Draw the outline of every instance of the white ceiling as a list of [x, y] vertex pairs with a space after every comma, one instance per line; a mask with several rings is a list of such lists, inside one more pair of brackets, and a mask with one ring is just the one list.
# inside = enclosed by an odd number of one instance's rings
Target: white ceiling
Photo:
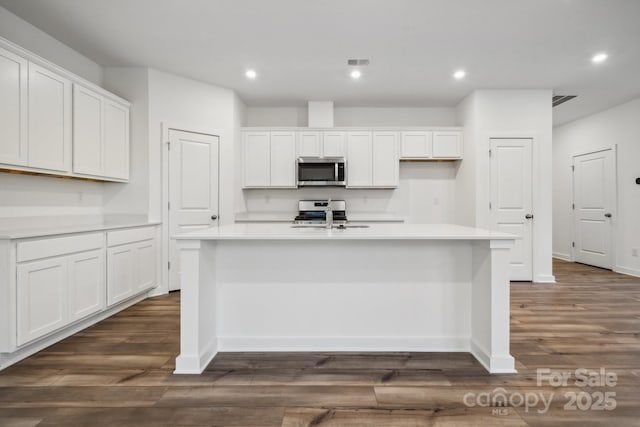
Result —
[[[148, 66], [236, 90], [248, 106], [302, 106], [309, 100], [333, 100], [337, 106], [432, 107], [453, 106], [475, 89], [552, 89], [555, 94], [579, 95], [576, 99], [554, 109], [554, 123], [566, 122], [640, 96], [640, 0], [224, 0], [0, 0], [4, 7], [103, 66]], [[347, 58], [368, 58], [371, 62], [360, 81], [352, 81], [348, 76]], [[605, 50], [610, 56], [605, 64], [595, 65], [590, 62], [592, 54]], [[453, 80], [452, 72], [461, 67], [469, 73], [464, 81]], [[249, 67], [257, 69], [259, 76], [254, 82], [246, 79], [243, 72]]]

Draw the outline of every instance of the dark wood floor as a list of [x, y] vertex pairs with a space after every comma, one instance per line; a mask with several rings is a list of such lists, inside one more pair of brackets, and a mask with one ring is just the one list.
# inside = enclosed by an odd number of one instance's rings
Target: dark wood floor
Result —
[[[512, 350], [519, 374], [489, 376], [469, 354], [382, 353], [378, 354], [304, 353], [220, 353], [202, 376], [171, 375], [179, 346], [179, 294], [149, 299], [0, 373], [0, 426], [230, 425], [239, 426], [373, 425], [406, 426], [504, 425], [509, 426], [640, 426], [640, 279], [595, 268], [558, 261], [554, 263], [557, 285], [512, 283]], [[574, 372], [580, 368], [617, 374], [617, 385], [580, 387]], [[537, 385], [536, 368], [570, 374], [566, 386]], [[503, 391], [511, 401], [505, 406], [469, 406]], [[565, 408], [573, 394], [580, 399], [573, 410]], [[540, 401], [534, 406], [534, 397], [552, 401], [547, 412]], [[616, 403], [613, 411], [594, 409]], [[522, 404], [520, 398], [529, 399], [529, 409]]]

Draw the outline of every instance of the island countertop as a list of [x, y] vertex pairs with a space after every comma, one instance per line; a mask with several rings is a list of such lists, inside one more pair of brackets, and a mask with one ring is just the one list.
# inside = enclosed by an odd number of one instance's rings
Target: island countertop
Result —
[[337, 228], [327, 229], [323, 227], [309, 227], [283, 223], [237, 223], [179, 234], [171, 237], [180, 240], [512, 240], [519, 237], [513, 235], [490, 230], [451, 224], [400, 224], [396, 223], [386, 224], [374, 223], [365, 228], [358, 227], [341, 229]]

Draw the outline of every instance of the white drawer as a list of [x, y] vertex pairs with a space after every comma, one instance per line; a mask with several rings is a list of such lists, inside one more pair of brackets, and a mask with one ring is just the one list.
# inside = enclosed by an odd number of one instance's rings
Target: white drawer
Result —
[[89, 234], [71, 235], [69, 236], [25, 241], [17, 243], [17, 262], [22, 262], [85, 251], [104, 248], [104, 237], [103, 233], [91, 233]]
[[107, 233], [107, 246], [109, 247], [146, 240], [154, 239], [156, 235], [156, 227], [138, 227], [140, 228], [125, 229], [123, 230], [111, 231]]

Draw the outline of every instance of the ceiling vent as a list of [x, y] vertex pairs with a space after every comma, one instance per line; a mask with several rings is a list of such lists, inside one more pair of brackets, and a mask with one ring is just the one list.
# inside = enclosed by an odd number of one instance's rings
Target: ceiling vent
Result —
[[577, 97], [578, 96], [572, 95], [554, 95], [552, 99], [552, 107], [555, 107], [561, 104], [571, 100]]
[[367, 59], [349, 59], [348, 58], [347, 63], [349, 66], [365, 66], [369, 65], [370, 61]]

